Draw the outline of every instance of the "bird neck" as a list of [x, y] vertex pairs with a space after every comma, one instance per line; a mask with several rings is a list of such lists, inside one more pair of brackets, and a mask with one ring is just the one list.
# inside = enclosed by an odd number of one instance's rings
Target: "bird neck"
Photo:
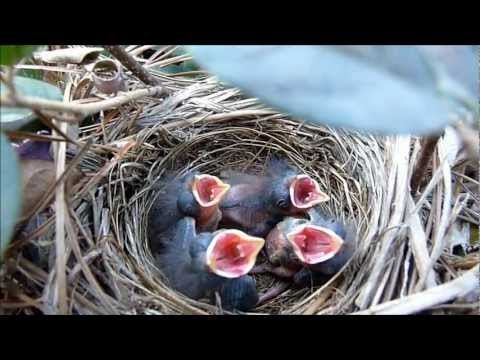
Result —
[[326, 216], [322, 216], [315, 208], [311, 208], [307, 210], [307, 212], [308, 216], [312, 222], [318, 223], [322, 223], [326, 222]]
[[218, 217], [217, 213], [219, 212], [218, 205], [213, 205], [215, 206], [207, 207], [202, 207], [199, 214], [197, 221], [198, 225], [199, 228], [203, 228], [208, 227], [211, 223], [216, 221]]
[[207, 265], [206, 257], [206, 253], [207, 252], [203, 251], [196, 254], [192, 258], [191, 263], [192, 267], [195, 271], [199, 271], [206, 272], [204, 271], [210, 272], [210, 270]]

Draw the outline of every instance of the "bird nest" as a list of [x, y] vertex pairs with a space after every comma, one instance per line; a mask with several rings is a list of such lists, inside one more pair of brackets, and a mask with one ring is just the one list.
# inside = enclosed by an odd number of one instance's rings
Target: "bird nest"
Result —
[[[146, 127], [137, 133], [135, 143], [109, 175], [110, 183], [105, 185], [103, 201], [97, 204], [98, 208], [108, 209], [110, 225], [115, 246], [105, 244], [109, 249], [108, 266], [125, 288], [115, 296], [119, 301], [127, 303], [125, 295], [143, 306], [135, 306], [136, 312], [187, 313], [220, 312], [220, 308], [193, 301], [170, 289], [155, 266], [146, 238], [146, 216], [154, 198], [155, 190], [154, 184], [166, 174], [172, 171], [181, 174], [191, 170], [218, 175], [224, 170], [232, 169], [262, 173], [267, 159], [274, 155], [286, 158], [299, 169], [315, 178], [323, 190], [331, 196], [331, 200], [323, 206], [324, 210], [340, 219], [357, 224], [359, 236], [360, 251], [341, 275], [342, 281], [328, 288], [330, 304], [340, 304], [355, 290], [353, 281], [358, 274], [358, 265], [368, 249], [367, 238], [368, 224], [372, 219], [372, 211], [381, 197], [377, 189], [383, 189], [384, 176], [378, 176], [383, 170], [381, 144], [375, 139], [305, 124], [290, 119], [283, 115], [251, 106], [236, 111], [236, 105], [243, 100], [234, 91], [215, 86], [195, 93], [187, 97], [189, 88], [176, 95], [183, 100], [181, 105], [171, 112], [179, 120], [154, 114], [165, 107], [160, 105], [140, 115], [138, 123]], [[299, 290], [288, 290], [280, 296], [254, 310], [261, 313], [276, 313], [303, 312], [309, 308], [312, 299], [317, 299], [318, 287]], [[261, 274], [256, 277], [259, 292], [264, 292], [276, 284], [276, 278]], [[186, 109], [196, 106], [203, 114], [195, 114], [189, 118], [180, 115]], [[338, 311], [345, 311], [349, 305], [343, 304]], [[123, 131], [116, 130], [121, 141]], [[260, 257], [259, 262], [266, 261]], [[205, 101], [210, 95], [210, 101]]]
[[[439, 176], [427, 183], [423, 197], [413, 199], [408, 191], [410, 180], [419, 149], [419, 140], [408, 137], [376, 137], [309, 124], [262, 106], [256, 100], [245, 97], [239, 90], [226, 87], [210, 77], [191, 80], [168, 77], [165, 85], [174, 92], [165, 100], [145, 98], [100, 116], [92, 124], [80, 128], [78, 140], [85, 146], [83, 151], [73, 150], [72, 155], [85, 175], [77, 189], [69, 193], [64, 214], [44, 211], [46, 221], [23, 239], [22, 250], [10, 259], [6, 277], [16, 290], [9, 290], [19, 306], [11, 302], [8, 311], [55, 313], [61, 295], [58, 257], [62, 256], [65, 266], [65, 294], [69, 312], [83, 314], [224, 314], [220, 306], [190, 299], [170, 288], [155, 265], [146, 237], [147, 214], [155, 194], [154, 184], [172, 170], [180, 175], [191, 169], [215, 175], [226, 169], [246, 170], [262, 173], [267, 159], [274, 155], [285, 158], [300, 170], [316, 179], [331, 200], [320, 205], [323, 211], [356, 226], [356, 251], [350, 261], [325, 284], [301, 289], [291, 287], [277, 297], [254, 309], [253, 313], [280, 314], [342, 314], [371, 309], [381, 303], [409, 296], [423, 289], [458, 279], [464, 270], [478, 263], [478, 257], [466, 268], [463, 258], [437, 250], [438, 239], [445, 238], [452, 216], [469, 216], [464, 209], [472, 205], [472, 198], [465, 199], [465, 191], [454, 192], [448, 182], [454, 174], [444, 160], [435, 161], [431, 171]], [[65, 225], [65, 248], [63, 254], [55, 254], [56, 223], [61, 215]], [[26, 245], [49, 249], [50, 258], [39, 264], [38, 257], [25, 255]], [[255, 275], [260, 294], [273, 286], [279, 281], [270, 275]], [[429, 260], [436, 256], [435, 266], [428, 273]]]

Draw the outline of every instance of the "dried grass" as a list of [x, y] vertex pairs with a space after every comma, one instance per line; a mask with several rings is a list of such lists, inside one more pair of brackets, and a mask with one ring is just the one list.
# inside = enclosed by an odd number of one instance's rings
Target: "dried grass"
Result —
[[[44, 210], [48, 220], [17, 239], [0, 277], [0, 307], [4, 313], [147, 314], [216, 314], [224, 312], [214, 306], [189, 299], [170, 289], [155, 266], [146, 241], [146, 216], [155, 194], [155, 182], [171, 169], [181, 174], [194, 169], [218, 175], [225, 169], [262, 171], [267, 158], [274, 154], [282, 155], [303, 171], [314, 177], [331, 197], [331, 201], [321, 206], [326, 212], [355, 225], [357, 232], [357, 251], [347, 265], [324, 286], [301, 289], [289, 289], [280, 296], [255, 309], [255, 313], [286, 314], [305, 314], [388, 313], [388, 309], [407, 313], [427, 310], [460, 296], [466, 288], [478, 288], [478, 254], [460, 258], [449, 253], [446, 245], [452, 224], [462, 220], [478, 226], [478, 181], [465, 174], [469, 165], [458, 164], [463, 152], [454, 153], [452, 162], [442, 140], [438, 143], [429, 183], [418, 196], [410, 196], [409, 184], [420, 147], [418, 139], [407, 137], [374, 137], [352, 132], [307, 124], [261, 106], [255, 99], [245, 98], [238, 89], [229, 88], [206, 76], [191, 79], [163, 74], [151, 69], [174, 94], [165, 100], [145, 98], [100, 115], [95, 123], [80, 128], [78, 145], [92, 144], [80, 159], [79, 168], [86, 174], [73, 193], [63, 195], [61, 184], [56, 189], [55, 212]], [[66, 80], [66, 98], [85, 82], [86, 74], [77, 68], [53, 69], [38, 67], [45, 71], [61, 71]], [[174, 48], [166, 47], [167, 52], [157, 51], [148, 59], [137, 58], [149, 68], [174, 63], [189, 57], [167, 57]], [[52, 261], [42, 264], [27, 260], [26, 249], [43, 245], [50, 248]], [[278, 281], [267, 275], [258, 275], [257, 281], [260, 292], [270, 288]], [[59, 177], [65, 167], [65, 145], [59, 145], [56, 163]], [[133, 77], [128, 80], [130, 90], [142, 87]], [[132, 47], [133, 53], [138, 55], [150, 47]], [[63, 122], [61, 130], [67, 134], [67, 124]], [[69, 157], [82, 150], [74, 147]], [[448, 310], [455, 313], [453, 304]]]

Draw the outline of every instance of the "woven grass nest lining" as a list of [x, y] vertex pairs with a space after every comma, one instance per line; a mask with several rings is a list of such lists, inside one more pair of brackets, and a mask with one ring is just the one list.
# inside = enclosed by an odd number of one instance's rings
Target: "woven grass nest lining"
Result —
[[[306, 124], [260, 106], [256, 100], [243, 97], [238, 90], [224, 87], [211, 78], [194, 82], [175, 82], [175, 94], [163, 102], [153, 99], [145, 99], [122, 109], [106, 123], [81, 128], [80, 138], [118, 150], [116, 154], [99, 146], [92, 146], [81, 161], [80, 169], [99, 178], [99, 183], [74, 206], [79, 231], [75, 236], [81, 247], [92, 277], [78, 270], [69, 285], [78, 294], [71, 297], [71, 311], [82, 314], [100, 313], [147, 314], [212, 314], [224, 313], [218, 307], [190, 299], [171, 289], [156, 267], [146, 241], [147, 214], [156, 194], [155, 182], [173, 170], [180, 175], [193, 169], [216, 175], [226, 169], [262, 171], [267, 158], [275, 154], [286, 158], [300, 170], [315, 178], [332, 200], [321, 205], [321, 209], [343, 221], [354, 224], [357, 230], [357, 251], [345, 268], [322, 287], [287, 290], [283, 295], [252, 311], [256, 313], [291, 314], [336, 314], [349, 313], [414, 293], [419, 276], [417, 263], [425, 260], [412, 255], [412, 237], [402, 229], [409, 200], [408, 186], [418, 148], [416, 139], [408, 137], [376, 138], [361, 134]], [[427, 228], [431, 212], [442, 205], [427, 195], [425, 203], [415, 210], [418, 217]], [[43, 297], [54, 298], [55, 276], [43, 278]], [[276, 278], [260, 274], [256, 279], [260, 293], [274, 285]], [[460, 275], [455, 272], [451, 275], [435, 275], [438, 285]], [[440, 197], [446, 190], [438, 180], [430, 190]]]

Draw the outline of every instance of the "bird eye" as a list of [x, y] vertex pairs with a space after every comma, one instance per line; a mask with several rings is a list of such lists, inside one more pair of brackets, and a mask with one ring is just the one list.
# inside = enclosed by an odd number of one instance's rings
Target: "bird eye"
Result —
[[288, 207], [288, 203], [285, 199], [281, 199], [277, 201], [277, 206], [284, 209]]

